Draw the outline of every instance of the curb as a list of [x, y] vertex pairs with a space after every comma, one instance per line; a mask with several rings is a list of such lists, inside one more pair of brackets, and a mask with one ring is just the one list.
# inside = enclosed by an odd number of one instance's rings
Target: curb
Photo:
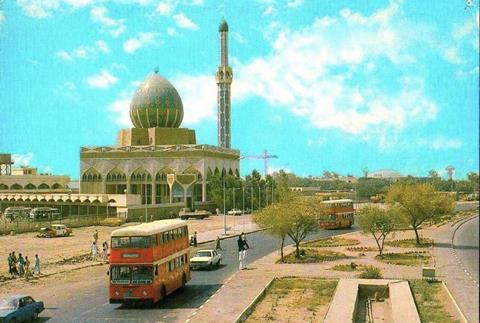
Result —
[[[454, 249], [455, 249], [454, 242], [455, 235], [457, 231], [462, 225], [479, 216], [478, 214], [474, 215], [465, 219], [461, 219], [466, 221], [461, 222], [454, 230], [452, 235], [451, 244], [451, 248]], [[456, 222], [459, 223], [460, 221]], [[453, 226], [454, 225], [450, 226], [453, 227]]]
[[[230, 236], [226, 237], [220, 237], [220, 240], [224, 240], [237, 237], [241, 235], [241, 233], [237, 234], [234, 234]], [[268, 230], [266, 229], [257, 229], [252, 231], [246, 232], [245, 233], [246, 235], [258, 232]], [[197, 246], [203, 244], [212, 243], [210, 242], [215, 242], [215, 239], [211, 239], [213, 240], [208, 240], [200, 242], [197, 243]]]
[[471, 216], [459, 219], [450, 224], [450, 228], [454, 227], [457, 224], [462, 221], [466, 220], [466, 221], [474, 217], [478, 216], [478, 214], [474, 214], [476, 215], [471, 215]]
[[238, 323], [245, 321], [247, 318], [252, 312], [255, 306], [261, 299], [265, 295], [266, 291], [276, 279], [276, 277], [273, 277], [264, 287], [261, 291], [254, 299], [233, 322]]
[[441, 281], [443, 287], [447, 293], [450, 299], [453, 303], [456, 309], [464, 323], [468, 323], [467, 319], [466, 318], [455, 300], [449, 290], [445, 282], [443, 281]]

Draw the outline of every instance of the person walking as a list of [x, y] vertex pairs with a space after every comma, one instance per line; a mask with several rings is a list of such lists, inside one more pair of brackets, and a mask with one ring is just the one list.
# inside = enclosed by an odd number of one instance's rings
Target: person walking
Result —
[[95, 243], [96, 244], [98, 240], [98, 231], [96, 228], [93, 234], [93, 238]]
[[108, 250], [108, 245], [107, 241], [104, 241], [102, 245], [102, 254], [103, 262], [107, 262]]
[[41, 274], [40, 267], [40, 260], [38, 254], [36, 254], [35, 257], [34, 262], [33, 273], [36, 274]]
[[244, 259], [245, 261], [245, 250], [244, 241], [240, 235], [237, 240], [237, 243], [239, 255], [239, 269], [241, 270], [246, 269]]
[[246, 249], [250, 249], [250, 248], [247, 242], [246, 235], [243, 231], [241, 235], [243, 242], [244, 240], [244, 245]]
[[193, 241], [194, 247], [197, 247], [197, 232], [196, 231], [194, 232]]
[[19, 273], [17, 267], [17, 258], [15, 254], [15, 251], [13, 251], [12, 254], [12, 270], [14, 275], [19, 275]]
[[25, 259], [25, 278], [27, 278], [27, 279], [31, 276], [30, 267], [31, 263], [29, 259], [28, 260], [28, 256], [26, 256]]
[[223, 250], [221, 247], [220, 243], [220, 239], [218, 235], [215, 241], [215, 250]]
[[11, 275], [15, 274], [14, 273], [13, 268], [12, 253], [9, 253], [8, 257], [7, 258], [8, 267], [9, 273]]
[[21, 253], [19, 253], [19, 256], [17, 261], [18, 267], [18, 273], [20, 276], [24, 276], [25, 272], [25, 261]]
[[95, 240], [92, 244], [91, 248], [92, 260], [95, 261], [97, 260], [98, 252], [98, 247], [96, 243], [96, 242]]

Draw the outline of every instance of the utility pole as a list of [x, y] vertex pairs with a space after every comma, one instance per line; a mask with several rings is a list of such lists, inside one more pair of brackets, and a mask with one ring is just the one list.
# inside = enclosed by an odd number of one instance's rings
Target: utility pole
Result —
[[225, 188], [225, 175], [222, 169], [223, 185], [223, 206], [224, 224], [224, 235], [227, 235], [226, 220], [226, 205]]

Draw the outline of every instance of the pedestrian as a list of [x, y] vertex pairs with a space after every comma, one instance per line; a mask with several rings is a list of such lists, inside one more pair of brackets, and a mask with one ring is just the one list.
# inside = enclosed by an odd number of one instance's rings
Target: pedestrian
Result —
[[28, 256], [26, 256], [25, 259], [25, 277], [27, 278], [31, 275], [30, 270], [30, 266], [31, 264], [29, 258], [28, 260]]
[[250, 249], [250, 248], [247, 242], [246, 235], [243, 231], [241, 235], [243, 242], [244, 240], [244, 245], [246, 249]]
[[96, 242], [95, 240], [92, 244], [91, 248], [92, 260], [95, 261], [97, 260], [98, 251], [98, 247], [96, 243]]
[[223, 250], [221, 247], [220, 243], [220, 239], [218, 235], [215, 241], [215, 250]]
[[19, 256], [17, 261], [18, 267], [18, 273], [21, 277], [22, 276], [25, 274], [25, 261], [21, 253], [19, 253]]
[[34, 264], [33, 273], [36, 274], [41, 274], [40, 265], [40, 260], [38, 254], [35, 255]]
[[194, 247], [197, 247], [197, 232], [196, 231], [194, 232], [193, 241]]
[[17, 267], [17, 258], [15, 254], [15, 251], [13, 251], [12, 254], [12, 270], [14, 275], [19, 275]]
[[107, 262], [108, 250], [108, 245], [107, 241], [104, 241], [102, 245], [102, 254], [103, 262]]
[[12, 266], [13, 261], [12, 260], [12, 253], [9, 253], [8, 258], [7, 256], [7, 260], [8, 266], [9, 274], [12, 275], [14, 274]]
[[239, 236], [237, 242], [238, 249], [239, 255], [239, 269], [242, 270], [246, 268], [245, 265], [245, 249], [244, 242], [241, 236]]
[[93, 238], [95, 243], [96, 244], [98, 240], [98, 232], [96, 228], [93, 234]]

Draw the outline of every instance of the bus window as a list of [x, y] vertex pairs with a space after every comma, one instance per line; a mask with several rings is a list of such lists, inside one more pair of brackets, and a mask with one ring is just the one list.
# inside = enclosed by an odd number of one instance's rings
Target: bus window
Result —
[[114, 284], [129, 284], [130, 282], [130, 270], [128, 266], [112, 266], [111, 271], [111, 282]]
[[130, 238], [128, 237], [113, 237], [112, 240], [112, 247], [113, 249], [122, 248], [126, 248], [129, 246], [130, 242]]
[[165, 232], [161, 235], [163, 235], [163, 239], [164, 243], [168, 243], [169, 241], [169, 239], [168, 232]]
[[148, 284], [152, 282], [152, 269], [154, 269], [150, 266], [133, 266], [131, 267], [132, 271], [132, 275], [131, 273], [132, 279], [132, 284]]

